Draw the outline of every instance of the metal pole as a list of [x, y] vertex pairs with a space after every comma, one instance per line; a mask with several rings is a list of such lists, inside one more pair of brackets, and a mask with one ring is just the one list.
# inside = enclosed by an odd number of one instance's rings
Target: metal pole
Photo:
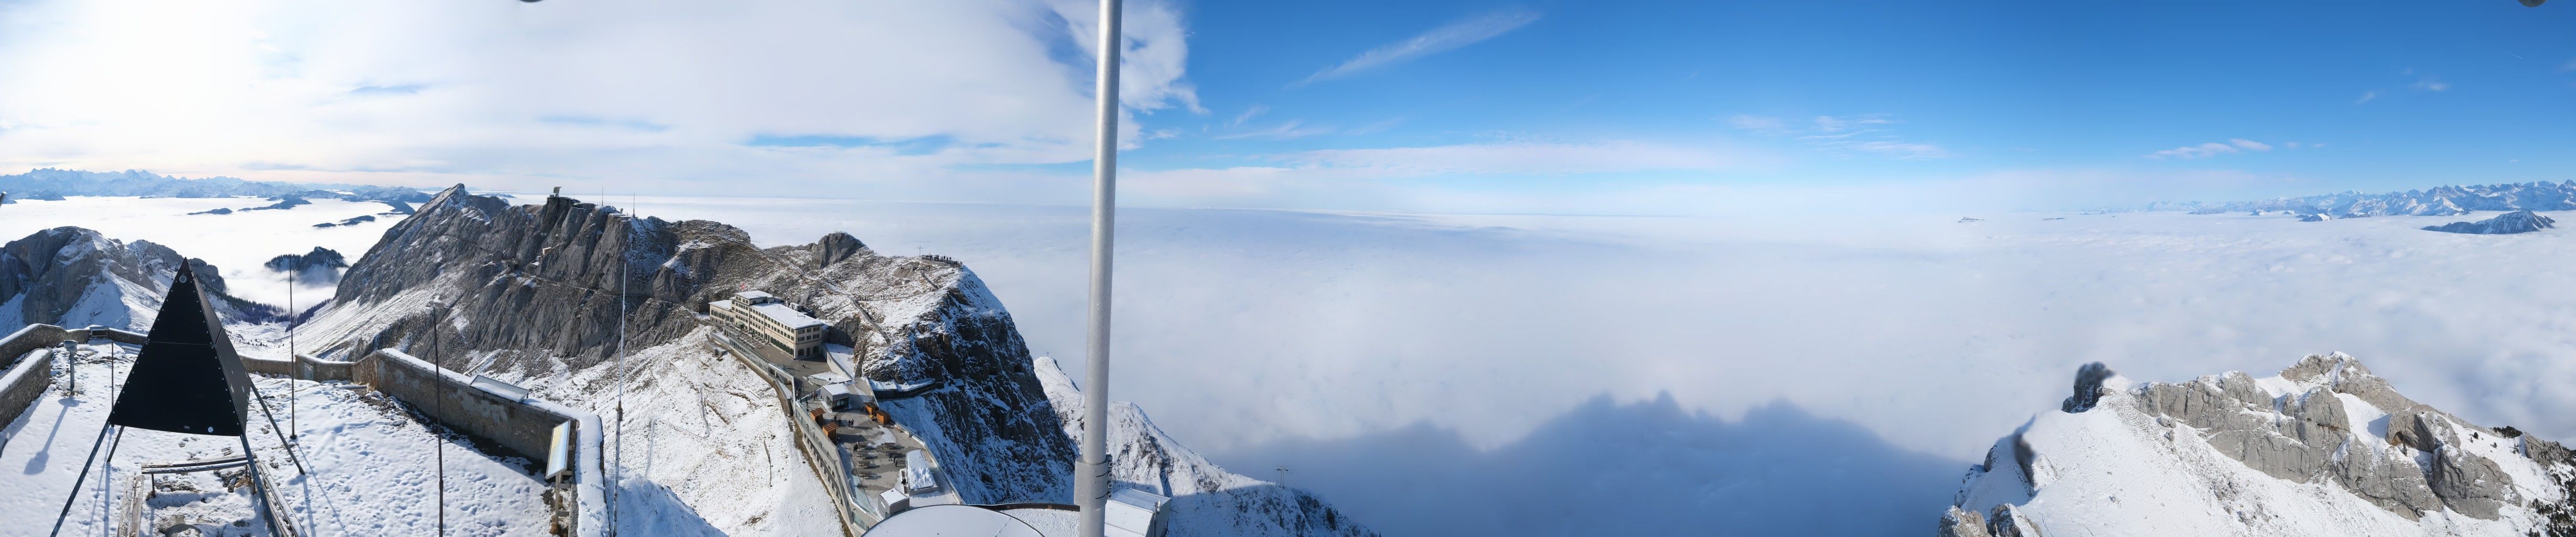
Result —
[[1104, 0], [1100, 4], [1098, 54], [1096, 73], [1097, 127], [1090, 266], [1087, 382], [1082, 386], [1085, 397], [1084, 429], [1077, 468], [1075, 493], [1080, 512], [1078, 531], [1081, 537], [1103, 537], [1105, 529], [1105, 504], [1110, 493], [1110, 468], [1105, 451], [1108, 432], [1111, 291], [1118, 119], [1120, 110], [1118, 90], [1121, 44], [1121, 0]]

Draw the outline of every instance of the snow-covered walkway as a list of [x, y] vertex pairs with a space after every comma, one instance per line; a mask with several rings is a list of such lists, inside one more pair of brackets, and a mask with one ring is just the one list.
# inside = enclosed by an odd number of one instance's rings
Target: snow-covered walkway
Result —
[[[387, 398], [359, 385], [253, 377], [280, 424], [301, 433], [300, 459], [310, 474], [300, 473], [254, 404], [250, 441], [291, 517], [304, 535], [435, 535], [443, 505], [448, 534], [486, 536], [547, 535], [550, 512], [540, 496], [546, 486], [528, 472], [526, 460], [487, 457], [459, 437], [442, 441]], [[47, 393], [1, 432], [10, 440], [0, 460], [0, 512], [0, 537], [46, 535], [60, 512], [113, 403], [112, 387], [130, 366], [136, 346], [102, 343], [87, 346], [79, 363], [80, 393], [67, 401], [59, 390]], [[141, 465], [224, 458], [241, 454], [239, 439], [130, 429], [106, 437], [117, 446], [110, 462], [101, 448], [102, 463], [82, 484], [63, 527], [63, 535], [107, 535]], [[152, 476], [143, 517], [154, 531], [190, 525], [205, 535], [267, 535], [250, 504], [246, 481], [234, 470]], [[442, 474], [446, 500], [439, 500]]]

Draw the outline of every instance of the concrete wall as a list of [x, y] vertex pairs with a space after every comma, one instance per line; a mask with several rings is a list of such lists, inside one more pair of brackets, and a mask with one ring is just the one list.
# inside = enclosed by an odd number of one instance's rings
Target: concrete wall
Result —
[[325, 381], [353, 381], [356, 362], [343, 362], [318, 359], [308, 355], [298, 355], [295, 361], [277, 360], [243, 356], [242, 360], [246, 370], [252, 373], [285, 376], [304, 380]]
[[0, 376], [0, 416], [6, 417], [0, 424], [12, 423], [50, 386], [52, 377], [53, 352], [34, 359], [21, 359], [34, 350], [57, 346], [70, 336], [61, 327], [36, 323], [20, 329], [0, 341], [0, 360], [7, 360], [11, 363]]
[[464, 432], [493, 441], [511, 454], [542, 464], [547, 455], [553, 428], [574, 418], [472, 385], [468, 376], [440, 368], [398, 351], [379, 351], [362, 359], [351, 367], [351, 381], [364, 384], [412, 405], [435, 420]]
[[[297, 356], [306, 376], [319, 380], [345, 380], [367, 385], [412, 406], [446, 426], [495, 442], [511, 454], [527, 458], [542, 471], [554, 427], [566, 421], [574, 422], [571, 492], [570, 535], [591, 537], [609, 535], [602, 447], [605, 430], [598, 415], [546, 400], [517, 399], [471, 385], [470, 376], [438, 367], [399, 351], [384, 348], [353, 362], [335, 362]], [[274, 368], [285, 365], [285, 361], [261, 360]]]

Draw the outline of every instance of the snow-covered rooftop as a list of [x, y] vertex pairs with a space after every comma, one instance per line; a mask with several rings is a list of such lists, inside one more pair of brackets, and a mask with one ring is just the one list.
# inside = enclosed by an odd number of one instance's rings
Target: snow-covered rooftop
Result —
[[781, 303], [764, 303], [751, 306], [751, 309], [792, 330], [815, 326], [824, 325], [822, 321], [798, 311]]

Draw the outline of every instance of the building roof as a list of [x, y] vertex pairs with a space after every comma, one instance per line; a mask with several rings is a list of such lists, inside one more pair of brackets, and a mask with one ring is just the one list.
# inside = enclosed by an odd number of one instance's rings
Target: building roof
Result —
[[821, 321], [796, 310], [781, 303], [766, 303], [751, 306], [751, 309], [792, 330], [826, 324]]
[[1008, 515], [979, 507], [960, 505], [934, 505], [911, 509], [888, 518], [868, 530], [864, 535], [882, 537], [941, 536], [1043, 537], [1041, 533], [1027, 523]]
[[754, 290], [752, 291], [742, 291], [734, 294], [735, 298], [747, 301], [759, 301], [763, 299], [775, 299], [777, 298], [767, 292]]

